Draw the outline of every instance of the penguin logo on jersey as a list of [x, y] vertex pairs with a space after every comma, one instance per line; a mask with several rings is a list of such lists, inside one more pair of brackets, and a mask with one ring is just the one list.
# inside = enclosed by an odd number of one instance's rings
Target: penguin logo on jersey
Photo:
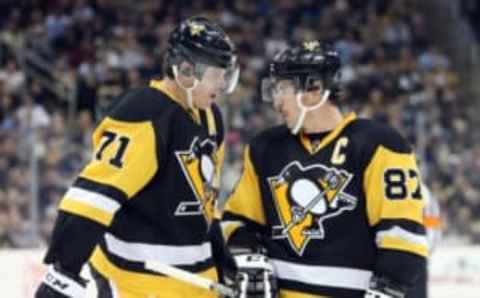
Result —
[[344, 170], [327, 167], [321, 164], [316, 164], [304, 167], [296, 160], [286, 166], [278, 176], [268, 178], [269, 183], [281, 224], [273, 227], [273, 239], [280, 239], [288, 238], [290, 244], [298, 255], [302, 255], [306, 246], [311, 239], [323, 239], [325, 234], [323, 223], [326, 219], [335, 217], [344, 212], [354, 210], [357, 204], [358, 199], [344, 191], [354, 176]]
[[189, 184], [197, 199], [197, 202], [189, 201], [181, 201], [174, 214], [178, 216], [187, 216], [203, 214], [209, 223], [213, 217], [214, 207], [218, 195], [219, 181], [216, 168], [217, 160], [217, 145], [213, 140], [209, 139], [201, 140], [197, 137], [195, 137], [189, 149], [185, 151], [176, 151], [175, 153], [184, 174]]

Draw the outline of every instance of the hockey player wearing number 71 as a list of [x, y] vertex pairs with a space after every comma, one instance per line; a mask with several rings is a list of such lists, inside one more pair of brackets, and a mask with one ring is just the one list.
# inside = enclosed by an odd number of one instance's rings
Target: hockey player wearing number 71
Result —
[[[226, 203], [222, 226], [229, 247], [247, 252], [262, 251], [269, 257], [278, 285], [280, 298], [337, 297], [391, 297], [396, 298], [405, 297], [409, 288], [415, 285], [418, 274], [426, 264], [427, 244], [423, 222], [424, 203], [421, 192], [421, 181], [415, 158], [411, 148], [396, 130], [368, 119], [359, 119], [354, 113], [342, 114], [342, 103], [337, 95], [339, 87], [336, 80], [341, 64], [338, 54], [327, 44], [315, 40], [288, 48], [277, 55], [269, 66], [269, 75], [262, 82], [263, 98], [272, 103], [286, 124], [266, 130], [254, 138], [245, 149], [243, 175]], [[264, 293], [270, 281], [251, 275], [252, 284], [248, 290], [252, 297], [276, 293]]]
[[79, 275], [82, 266], [89, 261], [98, 291], [98, 297], [135, 298], [152, 298], [217, 297], [214, 293], [145, 269], [144, 265], [147, 260], [173, 266], [213, 280], [218, 278], [214, 256], [213, 239], [222, 239], [219, 229], [211, 229], [215, 216], [220, 173], [223, 161], [223, 126], [219, 110], [214, 101], [222, 94], [232, 92], [238, 77], [238, 70], [233, 46], [225, 32], [216, 24], [204, 18], [194, 17], [181, 22], [171, 33], [164, 62], [165, 74], [164, 79], [151, 81], [150, 86], [131, 90], [119, 99], [98, 126], [93, 135], [93, 157], [66, 193], [59, 205], [59, 214], [45, 261], [50, 266], [47, 275], [37, 291], [35, 298], [85, 298], [85, 282]]

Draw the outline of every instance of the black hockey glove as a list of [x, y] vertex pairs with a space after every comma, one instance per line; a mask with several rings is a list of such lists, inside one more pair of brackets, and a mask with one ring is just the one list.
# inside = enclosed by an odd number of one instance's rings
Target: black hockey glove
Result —
[[37, 290], [35, 294], [35, 298], [86, 298], [86, 281], [81, 278], [68, 273], [62, 270], [57, 266], [50, 265], [48, 270], [41, 284]]
[[400, 285], [389, 279], [385, 277], [381, 277], [373, 276], [370, 281], [369, 287], [366, 292], [365, 298], [406, 298], [407, 288], [404, 286]]
[[235, 277], [235, 285], [237, 289], [237, 298], [278, 298], [278, 293], [277, 281], [274, 274], [274, 270], [272, 265], [269, 261], [267, 257], [261, 254], [242, 254], [234, 256], [234, 257], [238, 270]]

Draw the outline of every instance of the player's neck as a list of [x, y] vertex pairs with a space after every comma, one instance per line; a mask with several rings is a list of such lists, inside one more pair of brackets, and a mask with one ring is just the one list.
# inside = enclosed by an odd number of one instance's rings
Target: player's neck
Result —
[[164, 79], [164, 87], [168, 93], [172, 95], [175, 98], [171, 98], [180, 104], [183, 108], [188, 109], [188, 105], [186, 96], [186, 92], [180, 88], [176, 82], [172, 79], [171, 79], [167, 77]]
[[340, 111], [336, 106], [332, 104], [327, 102], [321, 107], [316, 110], [307, 113], [303, 127], [303, 131], [308, 134], [309, 133], [318, 133], [330, 131], [336, 128], [340, 124], [344, 117]]

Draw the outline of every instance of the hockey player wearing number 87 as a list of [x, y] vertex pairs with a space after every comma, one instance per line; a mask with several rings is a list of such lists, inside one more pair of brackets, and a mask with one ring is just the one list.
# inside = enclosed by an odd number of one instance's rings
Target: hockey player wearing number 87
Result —
[[328, 44], [312, 41], [286, 49], [276, 56], [270, 65], [269, 74], [262, 82], [263, 98], [272, 103], [285, 121], [284, 125], [268, 129], [255, 137], [245, 149], [243, 174], [226, 203], [222, 226], [229, 247], [252, 249], [261, 245], [270, 259], [277, 278], [280, 298], [339, 297], [405, 297], [409, 288], [415, 285], [417, 276], [426, 262], [427, 244], [423, 222], [423, 201], [421, 191], [421, 183], [415, 157], [410, 147], [398, 132], [388, 126], [365, 119], [359, 119], [354, 113], [344, 114], [340, 111], [341, 103], [336, 95], [339, 87], [336, 80], [341, 64], [338, 54]]
[[216, 297], [214, 293], [181, 282], [145, 269], [144, 264], [149, 261], [170, 265], [214, 280], [218, 279], [212, 239], [222, 239], [218, 228], [212, 229], [214, 218], [219, 217], [216, 208], [220, 171], [223, 161], [224, 140], [222, 119], [214, 100], [221, 95], [232, 91], [238, 78], [238, 70], [234, 48], [228, 37], [218, 25], [204, 18], [194, 17], [181, 22], [170, 35], [164, 63], [165, 79], [151, 81], [150, 86], [131, 90], [119, 99], [98, 126], [93, 135], [93, 157], [61, 200], [51, 243], [44, 261], [50, 266], [47, 275], [37, 291], [35, 298], [85, 298], [85, 282], [79, 275], [82, 266], [89, 261], [98, 291], [98, 297], [142, 298], [147, 297]]

